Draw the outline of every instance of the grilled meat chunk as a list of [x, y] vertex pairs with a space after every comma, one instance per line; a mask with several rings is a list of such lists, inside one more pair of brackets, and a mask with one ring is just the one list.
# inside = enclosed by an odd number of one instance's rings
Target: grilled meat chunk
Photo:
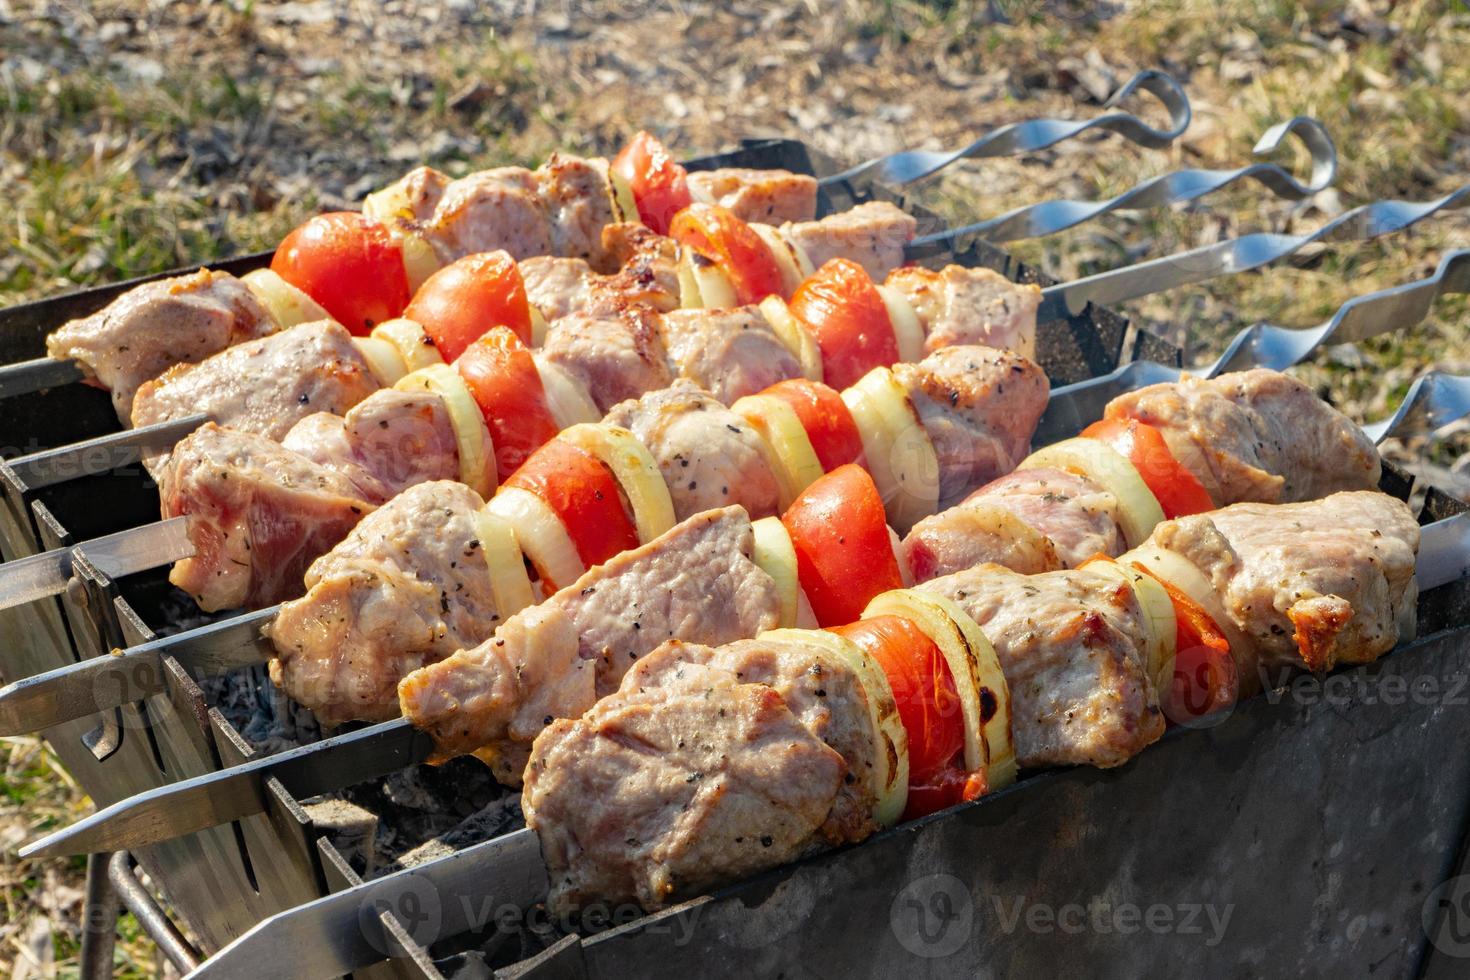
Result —
[[546, 320], [553, 321], [587, 310], [591, 292], [590, 287], [596, 275], [584, 259], [548, 256], [538, 256], [520, 260], [517, 264], [524, 283], [529, 302], [538, 309]]
[[1186, 376], [1178, 382], [1154, 385], [1120, 396], [1108, 404], [1108, 417], [1132, 417], [1160, 429], [1173, 455], [1202, 482], [1218, 507], [1241, 502], [1281, 503], [1316, 499], [1338, 491], [1376, 489], [1381, 475], [1381, 461], [1374, 445], [1355, 424], [1320, 399], [1303, 382], [1270, 369], [1255, 369], [1207, 379]]
[[[228, 348], [196, 364], [179, 364], [139, 388], [135, 398], [132, 419], [134, 426], [144, 426], [205, 412], [221, 425], [279, 440], [301, 419], [320, 410], [340, 415], [380, 387], [348, 331], [331, 320], [300, 325]], [[146, 462], [155, 475], [163, 458], [156, 456]]]
[[752, 518], [776, 515], [779, 507], [779, 489], [764, 452], [761, 437], [739, 416], [689, 381], [680, 381], [614, 407], [604, 421], [629, 429], [652, 454], [671, 493], [677, 519], [682, 520], [711, 508], [734, 504], [742, 506]]
[[390, 215], [385, 213], [388, 209], [378, 202], [392, 202], [392, 217], [418, 222], [426, 221], [431, 218], [451, 180], [448, 176], [430, 166], [418, 166], [382, 190], [371, 195], [364, 203], [364, 212], [381, 221], [389, 220]]
[[186, 516], [195, 554], [174, 564], [169, 581], [190, 594], [204, 611], [268, 605], [300, 594], [302, 575], [314, 560], [339, 542], [373, 507], [347, 478], [283, 448], [268, 438], [207, 423], [178, 444], [158, 477], [163, 518]]
[[346, 538], [312, 564], [305, 577], [306, 596], [285, 603], [267, 631], [277, 653], [271, 664], [272, 679], [296, 701], [312, 709], [323, 723], [336, 724], [350, 720], [382, 720], [398, 715], [397, 685], [408, 673], [486, 639], [500, 620], [473, 514], [484, 505], [478, 494], [460, 483], [436, 480], [412, 487], [361, 521]]
[[681, 377], [692, 380], [726, 405], [745, 395], [753, 394], [780, 381], [802, 376], [800, 362], [778, 337], [758, 307], [747, 306], [726, 310], [680, 310], [664, 315], [660, 322], [665, 345]]
[[896, 363], [891, 370], [908, 393], [935, 448], [939, 460], [940, 509], [949, 508], [979, 486], [1012, 471], [1030, 451], [1030, 441], [1049, 397], [1049, 381], [1040, 367], [1020, 354], [977, 346], [957, 346], [936, 350], [917, 363]]
[[805, 250], [814, 268], [819, 268], [830, 259], [840, 257], [852, 260], [863, 266], [875, 281], [905, 262], [904, 247], [917, 231], [917, 221], [903, 210], [886, 201], [875, 201], [860, 205], [848, 211], [813, 220], [783, 224], [780, 230], [785, 237]]
[[743, 168], [720, 168], [715, 170], [690, 172], [687, 182], [693, 200], [721, 206], [731, 211], [744, 221], [777, 224], [784, 222], [806, 222], [814, 220], [816, 213], [818, 183], [814, 177], [782, 170], [762, 170]]
[[603, 243], [603, 232], [616, 218], [607, 161], [602, 159], [586, 159], [554, 153], [534, 172], [538, 196], [549, 221], [553, 246], [551, 254], [585, 258], [596, 271], [611, 273], [617, 269]]
[[298, 421], [282, 440], [282, 446], [350, 478], [363, 498], [380, 505], [412, 486], [436, 480], [458, 480], [460, 473], [458, 445], [443, 398], [432, 392], [408, 392], [380, 388], [342, 416], [322, 411]]
[[1019, 765], [1023, 768], [1076, 764], [1110, 767], [1122, 764], [1162, 735], [1166, 724], [1147, 667], [1148, 622], [1133, 592], [1116, 577], [1084, 568], [1025, 576], [996, 565], [982, 565], [917, 586], [955, 601], [974, 619], [994, 646], [1010, 691], [1014, 742]]
[[584, 385], [598, 410], [604, 413], [620, 402], [668, 385], [674, 376], [655, 315], [631, 310], [621, 315], [596, 316], [577, 314], [558, 321], [548, 332], [541, 354], [548, 361], [565, 370]]
[[821, 846], [859, 840], [873, 831], [871, 787], [860, 775], [871, 767], [876, 742], [863, 686], [847, 665], [801, 643], [756, 639], [717, 648], [667, 643], [631, 669], [617, 692], [601, 700], [579, 719], [557, 721], [536, 739], [522, 800], [529, 826], [537, 831], [553, 885], [550, 904], [567, 910], [588, 901], [636, 901], [648, 910], [798, 857]]
[[885, 283], [901, 292], [914, 307], [926, 329], [925, 352], [958, 345], [981, 345], [1009, 350], [1034, 359], [1036, 319], [1042, 293], [1037, 285], [1014, 283], [991, 269], [965, 267], [951, 264], [936, 272], [922, 267], [899, 267], [888, 273]]
[[1292, 665], [1325, 672], [1337, 665], [1372, 661], [1415, 632], [1417, 589], [1414, 565], [1421, 533], [1406, 503], [1377, 491], [1340, 492], [1317, 501], [1279, 505], [1237, 504], [1215, 512], [1168, 521], [1156, 527], [1150, 542], [1185, 558], [1204, 572], [1216, 589], [1231, 623], [1252, 649], [1235, 652], [1243, 677], [1255, 680], [1252, 667]]
[[672, 240], [657, 235], [643, 225], [620, 223], [603, 228], [604, 249], [619, 271], [606, 275], [597, 273], [584, 259], [539, 256], [518, 263], [530, 302], [538, 308], [549, 322], [577, 313], [614, 314], [631, 307], [644, 307], [662, 312], [678, 309], [680, 301], [676, 248]]
[[241, 281], [226, 273], [203, 269], [193, 274], [147, 283], [128, 291], [100, 311], [65, 324], [46, 339], [50, 358], [76, 360], [91, 379], [110, 391], [115, 410], [123, 424], [130, 423], [136, 389], [174, 365], [197, 362], [241, 342], [265, 336], [279, 329], [270, 315]]
[[555, 717], [575, 717], [615, 689], [632, 663], [668, 639], [717, 644], [749, 637], [777, 625], [779, 601], [774, 581], [752, 562], [753, 537], [748, 516], [739, 508], [731, 507], [691, 517], [652, 541], [589, 570], [580, 579], [541, 604], [519, 612], [501, 625], [492, 639], [411, 674], [398, 686], [402, 712], [414, 725], [432, 734], [443, 757], [474, 752], [493, 766], [497, 778], [512, 784], [519, 779], [531, 741]]

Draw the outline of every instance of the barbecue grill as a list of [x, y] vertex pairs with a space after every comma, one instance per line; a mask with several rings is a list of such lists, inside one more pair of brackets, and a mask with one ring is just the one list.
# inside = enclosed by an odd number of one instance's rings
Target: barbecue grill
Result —
[[[1392, 976], [1451, 975], [1460, 962], [1441, 883], [1466, 872], [1470, 774], [1438, 765], [1444, 747], [1470, 737], [1470, 716], [1456, 700], [1470, 674], [1470, 580], [1463, 576], [1420, 597], [1420, 637], [1378, 663], [1334, 676], [1349, 679], [1344, 697], [1261, 696], [1198, 728], [1180, 728], [1122, 770], [1046, 772], [980, 801], [884, 832], [861, 845], [796, 863], [652, 916], [610, 917], [603, 932], [568, 932], [536, 916], [498, 914], [537, 885], [537, 846], [527, 830], [463, 848], [362, 889], [373, 864], [371, 814], [305, 802], [273, 774], [237, 786], [237, 821], [92, 862], [88, 900], [132, 908], [175, 965], [186, 970], [274, 914], [314, 901], [316, 913], [278, 918], [270, 941], [309, 973], [354, 970], [364, 976], [549, 976], [767, 974], [818, 976], [921, 970], [943, 975], [1058, 970], [1088, 957], [1137, 973], [1168, 959], [1209, 975], [1235, 974], [1249, 965], [1323, 975], [1370, 961]], [[202, 681], [258, 657], [252, 636], [265, 611], [206, 625], [158, 660], [137, 661], [158, 676], [95, 674], [95, 702], [105, 710], [48, 728], [47, 740], [99, 806], [262, 756], [245, 725], [266, 716], [292, 738], [316, 738], [310, 719], [296, 719], [257, 667]], [[149, 440], [172, 441], [178, 430], [120, 433], [106, 393], [72, 384], [0, 397], [0, 427], [13, 460], [1, 464], [0, 546], [8, 562], [156, 521], [158, 497], [135, 461]], [[1176, 283], [1266, 263], [1308, 242], [1382, 234], [1461, 200], [1455, 196], [1412, 209], [1397, 202], [1374, 205], [1309, 236], [1251, 236], [1050, 293], [1038, 334], [1037, 357], [1056, 387], [1106, 379], [1047, 415], [1037, 443], [1071, 432], [1076, 407], [1179, 365], [1181, 352], [1086, 298], [1119, 299]], [[114, 578], [82, 547], [71, 552], [62, 594], [0, 612], [7, 644], [0, 672], [10, 682], [204, 624], [168, 584], [163, 567]], [[788, 169], [840, 178], [824, 184], [820, 206], [828, 213], [876, 196], [893, 200], [921, 217], [925, 263], [989, 266], [1016, 280], [1052, 284], [981, 238], [986, 228], [946, 231], [937, 218], [897, 192], [794, 141], [760, 141], [689, 165]], [[1465, 264], [1455, 259], [1386, 322], [1339, 317], [1305, 346], [1257, 329], [1218, 363], [1297, 361], [1325, 339], [1345, 340], [1417, 320], [1431, 292], [1466, 289]], [[16, 307], [0, 314], [0, 354], [6, 363], [36, 356], [44, 334], [69, 318], [100, 307], [132, 283]], [[1457, 389], [1418, 388], [1396, 432], [1442, 425]], [[1093, 902], [1141, 910], [1136, 928], [1071, 929], [1068, 908]], [[461, 766], [436, 785], [432, 773], [410, 788], [441, 801], [484, 788]], [[1422, 490], [1424, 523], [1462, 514], [1466, 507], [1433, 487]], [[186, 941], [136, 879], [135, 860], [181, 918]], [[1397, 679], [1435, 686], [1441, 697], [1387, 698]], [[414, 759], [374, 759], [372, 771], [330, 773], [341, 786]], [[105, 931], [89, 935], [88, 969], [107, 971]], [[1384, 489], [1406, 499], [1414, 487], [1408, 474], [1386, 467]], [[1232, 917], [1221, 942], [1210, 946], [1208, 909]], [[238, 274], [268, 262], [263, 253], [219, 265]], [[1170, 910], [1172, 929], [1148, 927], [1143, 920], [1155, 906]], [[393, 790], [353, 796], [388, 800], [377, 819], [394, 820]], [[64, 448], [94, 439], [85, 455]], [[1203, 190], [1173, 187], [1171, 200]]]

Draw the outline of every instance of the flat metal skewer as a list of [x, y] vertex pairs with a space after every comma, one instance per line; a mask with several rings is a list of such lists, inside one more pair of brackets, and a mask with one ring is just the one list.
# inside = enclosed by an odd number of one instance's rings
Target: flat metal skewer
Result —
[[77, 362], [70, 360], [60, 360], [44, 357], [0, 366], [0, 399], [44, 389], [83, 381], [85, 373]]
[[[93, 539], [85, 543], [86, 554], [98, 569], [114, 579], [164, 565], [193, 554], [194, 547], [187, 534], [187, 518], [181, 516]], [[30, 556], [0, 565], [0, 610], [64, 592], [72, 573], [72, 557], [78, 545]]]

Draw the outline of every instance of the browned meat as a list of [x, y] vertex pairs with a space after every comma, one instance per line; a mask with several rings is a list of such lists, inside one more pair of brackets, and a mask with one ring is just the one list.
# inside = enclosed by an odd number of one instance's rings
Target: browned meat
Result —
[[1209, 576], [1233, 625], [1255, 649], [1234, 652], [1247, 673], [1257, 664], [1302, 666], [1323, 672], [1337, 665], [1372, 661], [1415, 632], [1417, 588], [1414, 572], [1420, 533], [1409, 507], [1395, 498], [1375, 491], [1341, 492], [1318, 501], [1279, 505], [1239, 504], [1211, 513], [1164, 522], [1156, 528], [1150, 542], [1185, 557]]
[[1013, 470], [1030, 451], [1030, 441], [1049, 397], [1049, 381], [1040, 367], [1022, 355], [980, 346], [956, 346], [935, 351], [916, 364], [896, 363], [892, 372], [908, 392], [939, 457], [940, 510], [952, 506], [977, 487]]
[[676, 248], [671, 240], [658, 236], [642, 225], [618, 223], [603, 228], [603, 244], [609, 260], [619, 267], [617, 272], [609, 275], [598, 274], [583, 258], [536, 257], [519, 263], [529, 299], [550, 322], [575, 313], [614, 314], [630, 307], [645, 307], [662, 312], [677, 309], [680, 301]]
[[[143, 426], [205, 412], [223, 426], [280, 440], [300, 419], [319, 411], [342, 414], [380, 387], [347, 330], [331, 320], [295, 326], [266, 337], [235, 345], [198, 363], [177, 365], [140, 387], [134, 400], [133, 426]], [[164, 457], [155, 457], [147, 462], [155, 474]]]
[[541, 353], [545, 359], [567, 371], [584, 385], [597, 408], [604, 413], [617, 403], [668, 385], [674, 377], [660, 332], [656, 315], [632, 310], [620, 315], [595, 316], [578, 314], [560, 320], [549, 330]]
[[690, 379], [727, 405], [745, 395], [753, 394], [780, 381], [802, 376], [800, 363], [787, 346], [780, 340], [758, 307], [748, 306], [725, 310], [680, 310], [665, 315], [661, 322], [665, 345], [681, 377]]
[[1118, 516], [1118, 501], [1112, 494], [1084, 476], [1056, 469], [1029, 469], [1012, 473], [985, 486], [970, 498], [1000, 507], [1014, 514], [1051, 541], [1063, 566], [1072, 568], [1099, 554], [1117, 557], [1126, 547]]
[[1012, 699], [1013, 735], [1018, 763], [1024, 768], [1079, 764], [1109, 767], [1122, 764], [1162, 735], [1166, 724], [1147, 669], [1147, 622], [1134, 594], [1117, 578], [1083, 568], [1026, 576], [995, 565], [984, 565], [922, 584], [918, 588], [954, 599], [979, 625], [996, 650]]
[[49, 357], [76, 360], [91, 379], [110, 391], [114, 407], [124, 425], [131, 421], [134, 396], [139, 386], [177, 364], [194, 363], [241, 342], [274, 333], [278, 326], [241, 281], [226, 273], [201, 269], [198, 273], [139, 285], [92, 315], [69, 322], [46, 338]]
[[603, 245], [603, 229], [615, 220], [612, 192], [606, 160], [590, 160], [553, 153], [549, 159], [534, 172], [538, 196], [549, 221], [552, 239], [551, 255], [585, 258], [595, 270], [606, 273], [617, 271]]
[[714, 170], [690, 172], [687, 181], [693, 199], [729, 209], [744, 221], [777, 224], [784, 222], [806, 222], [815, 219], [818, 187], [815, 177], [782, 170], [759, 170], [743, 168], [721, 168]]
[[267, 632], [277, 652], [271, 667], [272, 678], [296, 701], [312, 709], [324, 724], [390, 718], [398, 714], [397, 685], [409, 672], [486, 639], [500, 620], [473, 515], [484, 503], [474, 491], [456, 482], [440, 481], [416, 485], [364, 519], [346, 538], [312, 564], [305, 577], [306, 596], [284, 604]]
[[780, 230], [787, 239], [805, 250], [815, 269], [832, 258], [843, 257], [861, 264], [874, 280], [880, 280], [890, 271], [905, 262], [904, 247], [917, 230], [917, 222], [912, 216], [888, 202], [876, 201], [818, 220], [784, 224]]
[[380, 221], [387, 221], [391, 218], [400, 218], [417, 222], [427, 221], [431, 218], [451, 179], [441, 172], [427, 166], [418, 166], [386, 188], [369, 196], [363, 207], [364, 213]]
[[160, 473], [159, 486], [163, 517], [186, 516], [196, 554], [175, 564], [169, 580], [190, 594], [204, 611], [268, 605], [300, 594], [302, 576], [309, 564], [340, 541], [372, 507], [345, 477], [287, 450], [268, 438], [206, 424], [176, 445], [166, 468]]
[[718, 648], [668, 643], [633, 667], [619, 689], [578, 719], [554, 722], [536, 741], [522, 797], [528, 824], [538, 832], [553, 884], [552, 907], [573, 907], [589, 900], [634, 901], [650, 909], [790, 860], [824, 845], [860, 840], [872, 832], [872, 792], [867, 780], [847, 775], [866, 773], [873, 762], [875, 738], [862, 685], [845, 664], [797, 642], [753, 639]]
[[531, 740], [554, 718], [578, 716], [615, 689], [632, 663], [667, 639], [718, 644], [752, 636], [777, 624], [779, 602], [775, 583], [751, 561], [753, 538], [748, 516], [732, 507], [692, 516], [654, 540], [594, 568], [543, 603], [510, 617], [489, 641], [408, 675], [398, 689], [404, 715], [416, 726], [431, 733], [444, 757], [477, 751], [502, 781], [518, 781]]
[[667, 686], [621, 691], [596, 703], [581, 718], [554, 721], [535, 742], [522, 801], [528, 825], [537, 831], [552, 883], [549, 901], [555, 909], [573, 908], [585, 900], [632, 901], [653, 910], [676, 898], [799, 857], [812, 848], [846, 772], [842, 756], [805, 728], [772, 687], [739, 682], [729, 671], [689, 668], [685, 678]]
[[459, 479], [460, 471], [458, 446], [443, 399], [434, 393], [379, 389], [342, 416], [322, 411], [300, 420], [283, 438], [283, 446], [348, 477], [364, 498], [380, 505], [412, 486], [436, 480]]
[[423, 231], [444, 264], [474, 253], [505, 250], [517, 259], [553, 254], [551, 227], [539, 198], [537, 182], [531, 171], [517, 167], [505, 167], [475, 172], [452, 182], [445, 189], [432, 215], [423, 225]]
[[920, 267], [899, 267], [888, 274], [886, 284], [897, 289], [910, 300], [926, 329], [925, 352], [931, 352], [942, 347], [961, 345], [982, 345], [1010, 350], [1034, 358], [1036, 318], [1041, 296], [1039, 286], [1014, 283], [990, 269], [949, 265], [938, 272]]
[[538, 309], [549, 322], [587, 309], [590, 293], [590, 284], [596, 275], [584, 259], [547, 256], [538, 256], [518, 261], [518, 268], [524, 282], [529, 302]]
[[740, 505], [754, 518], [778, 514], [779, 488], [764, 454], [761, 437], [742, 418], [688, 381], [677, 381], [671, 386], [616, 405], [604, 421], [629, 429], [652, 454], [671, 493], [676, 515], [681, 520], [708, 509], [733, 504]]
[[1175, 457], [1200, 479], [1218, 506], [1249, 501], [1271, 503], [1313, 500], [1337, 491], [1374, 489], [1378, 484], [1382, 466], [1376, 448], [1356, 425], [1313, 394], [1310, 388], [1290, 376], [1267, 369], [1254, 369], [1209, 380], [1186, 376], [1178, 382], [1150, 386], [1115, 398], [1106, 409], [1109, 417], [1131, 416], [1160, 429]]
[[979, 491], [963, 502], [919, 521], [903, 539], [899, 553], [912, 582], [922, 582], [989, 562], [1001, 565], [1024, 574], [1034, 574], [1063, 567], [1050, 540], [1009, 512], [978, 499]]

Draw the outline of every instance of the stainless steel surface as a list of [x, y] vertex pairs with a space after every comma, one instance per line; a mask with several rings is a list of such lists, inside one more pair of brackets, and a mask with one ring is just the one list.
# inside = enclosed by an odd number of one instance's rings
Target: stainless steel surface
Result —
[[1432, 371], [1416, 379], [1397, 410], [1389, 419], [1364, 426], [1364, 430], [1376, 443], [1390, 437], [1400, 438], [1413, 435], [1432, 435], [1452, 422], [1470, 416], [1470, 378]]
[[[196, 968], [200, 961], [200, 954], [183, 936], [138, 879], [131, 856], [124, 851], [110, 856], [107, 865], [108, 878], [123, 906], [134, 915], [140, 925], [154, 941], [160, 951], [179, 972], [186, 973]], [[110, 957], [105, 976], [112, 976]], [[109, 928], [115, 927], [115, 923], [110, 923]]]
[[144, 792], [98, 811], [72, 825], [21, 848], [24, 857], [46, 857], [138, 848], [268, 811], [265, 782], [273, 779], [297, 799], [339, 789], [378, 775], [425, 761], [432, 752], [432, 738], [402, 720], [387, 722]]
[[112, 655], [93, 658], [20, 679], [0, 689], [0, 737], [35, 732], [165, 692], [168, 682], [163, 658], [174, 657], [197, 679], [264, 662], [271, 656], [268, 643], [260, 636], [261, 627], [273, 620], [278, 607], [273, 606], [127, 648]]
[[116, 922], [119, 912], [120, 900], [110, 876], [110, 855], [101, 853], [89, 855], [87, 864], [79, 969], [80, 980], [106, 980], [113, 976], [113, 961], [116, 942]]
[[82, 549], [95, 567], [115, 579], [193, 555], [193, 546], [187, 535], [187, 519], [181, 516], [108, 535], [73, 547], [53, 550], [0, 565], [0, 610], [62, 593], [70, 579], [74, 554]]
[[85, 374], [73, 360], [56, 360], [44, 357], [7, 365], [0, 366], [0, 400], [16, 394], [30, 392], [82, 380]]
[[208, 421], [209, 417], [202, 414], [108, 434], [61, 447], [16, 458], [8, 464], [29, 488], [37, 489], [86, 476], [107, 472], [137, 463], [148, 453], [168, 450], [178, 441]]
[[1187, 169], [1171, 172], [1141, 183], [1105, 201], [1050, 200], [1012, 210], [996, 217], [957, 228], [950, 231], [917, 238], [907, 248], [912, 255], [922, 256], [929, 243], [957, 235], [973, 235], [995, 243], [1050, 235], [1122, 209], [1142, 210], [1181, 204], [1198, 200], [1245, 180], [1254, 180], [1279, 198], [1298, 201], [1330, 186], [1337, 172], [1337, 153], [1331, 137], [1321, 123], [1311, 117], [1297, 117], [1269, 128], [1252, 150], [1258, 155], [1274, 153], [1289, 136], [1296, 136], [1311, 153], [1311, 173], [1306, 184], [1275, 163], [1258, 163], [1231, 170]]
[[494, 912], [503, 907], [525, 909], [546, 897], [549, 885], [537, 838], [531, 830], [523, 829], [418, 866], [390, 874], [266, 919], [188, 975], [199, 980], [258, 980], [262, 977], [326, 978], [361, 968], [404, 953], [397, 938], [383, 928], [379, 916], [384, 913], [395, 917], [416, 945], [422, 946], [494, 921]]
[[1109, 98], [1106, 106], [1113, 107], [1140, 89], [1152, 94], [1164, 105], [1170, 116], [1170, 127], [1165, 130], [1154, 128], [1131, 113], [1112, 113], [1082, 121], [1047, 119], [1030, 120], [1002, 127], [955, 151], [903, 151], [867, 162], [822, 179], [822, 184], [833, 184], [863, 176], [888, 184], [905, 185], [929, 177], [959, 160], [1013, 155], [1039, 151], [1094, 130], [1113, 132], [1145, 147], [1160, 148], [1168, 145], [1186, 130], [1191, 120], [1191, 110], [1186, 92], [1170, 75], [1154, 70], [1146, 70], [1137, 74]]
[[1433, 201], [1421, 202], [1385, 200], [1354, 208], [1308, 234], [1290, 235], [1268, 232], [1254, 233], [1046, 288], [1038, 315], [1038, 322], [1048, 322], [1081, 312], [1089, 302], [1107, 305], [1230, 274], [1252, 270], [1284, 258], [1313, 243], [1359, 241], [1401, 231], [1442, 210], [1461, 208], [1470, 202], [1470, 185]]
[[1282, 368], [1299, 362], [1320, 347], [1329, 344], [1357, 342], [1422, 321], [1438, 298], [1446, 295], [1470, 292], [1470, 249], [1458, 249], [1443, 256], [1434, 274], [1424, 279], [1354, 298], [1345, 303], [1328, 321], [1316, 327], [1299, 329], [1285, 328], [1262, 323], [1250, 326], [1238, 334], [1221, 357], [1203, 373], [1207, 376], [1255, 365]]
[[1421, 591], [1448, 584], [1470, 574], [1470, 513], [1464, 513], [1423, 527], [1419, 554], [1416, 563], [1416, 575]]

